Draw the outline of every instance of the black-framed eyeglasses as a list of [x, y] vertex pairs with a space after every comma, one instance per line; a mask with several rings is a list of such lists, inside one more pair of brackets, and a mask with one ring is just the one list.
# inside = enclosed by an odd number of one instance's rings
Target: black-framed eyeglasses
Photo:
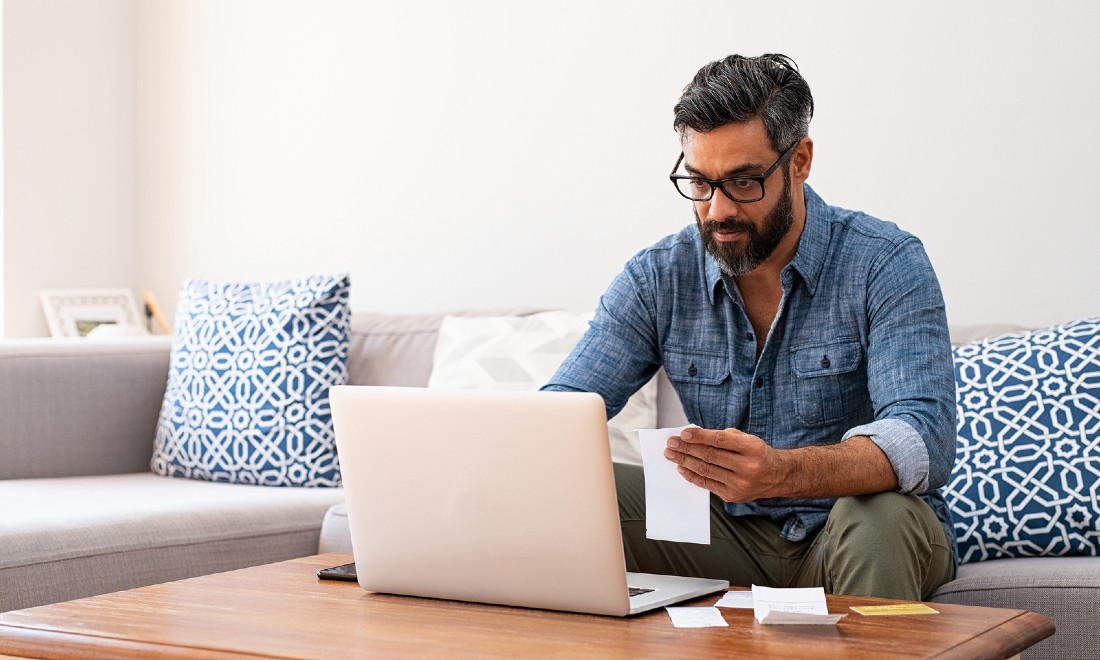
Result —
[[720, 188], [727, 197], [734, 202], [745, 203], [758, 201], [765, 196], [764, 184], [766, 179], [786, 160], [791, 156], [801, 140], [801, 138], [790, 145], [766, 171], [758, 175], [743, 175], [714, 180], [693, 176], [675, 174], [684, 158], [682, 151], [669, 177], [681, 196], [693, 201], [707, 201], [713, 198], [715, 188]]

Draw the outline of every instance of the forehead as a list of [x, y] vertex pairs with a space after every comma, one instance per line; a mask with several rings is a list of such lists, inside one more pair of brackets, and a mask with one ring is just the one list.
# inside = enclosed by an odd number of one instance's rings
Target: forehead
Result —
[[707, 132], [696, 132], [689, 128], [685, 130], [682, 144], [685, 162], [688, 167], [707, 176], [717, 178], [730, 172], [752, 166], [767, 168], [778, 156], [772, 147], [762, 120], [756, 118], [746, 122], [733, 122]]

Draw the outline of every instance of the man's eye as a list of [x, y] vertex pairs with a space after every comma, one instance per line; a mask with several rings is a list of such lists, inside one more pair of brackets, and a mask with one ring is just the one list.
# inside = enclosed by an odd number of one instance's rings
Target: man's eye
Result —
[[748, 191], [756, 186], [755, 180], [749, 179], [733, 179], [728, 181], [726, 185], [731, 187], [735, 190], [740, 191]]
[[690, 184], [692, 191], [700, 193], [705, 192], [709, 192], [710, 188], [710, 183], [704, 180], [694, 179], [690, 179]]

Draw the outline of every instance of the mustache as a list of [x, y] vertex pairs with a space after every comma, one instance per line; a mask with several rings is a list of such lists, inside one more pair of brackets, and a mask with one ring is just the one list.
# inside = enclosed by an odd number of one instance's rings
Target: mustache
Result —
[[751, 233], [755, 232], [755, 226], [750, 222], [727, 218], [726, 220], [720, 221], [706, 221], [701, 223], [703, 230], [708, 233], [718, 231], [728, 232], [737, 231], [743, 231]]

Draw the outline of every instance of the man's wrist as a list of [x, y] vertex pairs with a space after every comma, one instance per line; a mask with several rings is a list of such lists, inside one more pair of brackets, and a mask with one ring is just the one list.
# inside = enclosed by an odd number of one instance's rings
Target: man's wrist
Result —
[[807, 467], [803, 465], [803, 449], [798, 449], [774, 450], [776, 455], [774, 480], [771, 490], [774, 491], [766, 496], [771, 497], [778, 497], [797, 498], [805, 496], [798, 494], [806, 489]]

